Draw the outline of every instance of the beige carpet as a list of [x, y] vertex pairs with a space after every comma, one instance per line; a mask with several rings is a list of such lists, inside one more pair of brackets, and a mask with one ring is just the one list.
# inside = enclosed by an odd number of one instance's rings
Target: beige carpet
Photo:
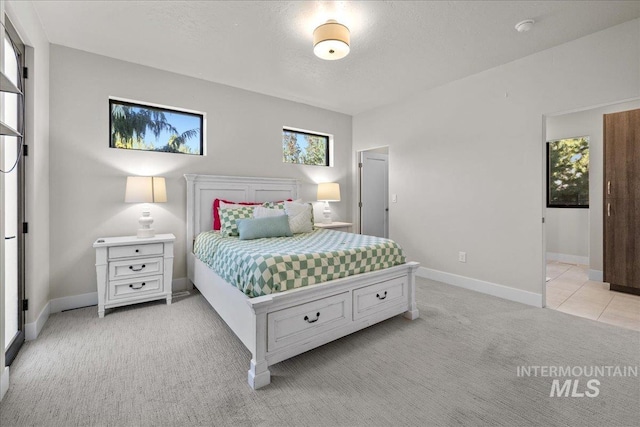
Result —
[[[397, 317], [272, 367], [272, 385], [253, 392], [246, 383], [250, 354], [198, 293], [176, 299], [170, 307], [160, 301], [111, 311], [104, 319], [97, 319], [97, 308], [91, 307], [52, 315], [37, 340], [26, 343], [11, 368], [11, 388], [0, 404], [0, 423], [2, 427], [29, 425], [65, 426], [86, 425], [179, 425], [264, 425], [268, 426], [365, 425], [631, 426], [640, 420], [640, 379], [636, 377], [603, 377], [597, 397], [549, 397], [553, 378], [518, 378], [517, 366], [640, 366], [640, 333], [544, 309], [537, 309], [419, 278], [417, 293], [421, 318], [413, 322]], [[587, 379], [579, 378], [581, 392]]]

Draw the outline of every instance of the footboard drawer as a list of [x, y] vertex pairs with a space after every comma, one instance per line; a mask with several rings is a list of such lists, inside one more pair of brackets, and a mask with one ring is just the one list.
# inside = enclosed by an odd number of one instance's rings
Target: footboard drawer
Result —
[[295, 343], [312, 340], [317, 336], [350, 322], [351, 318], [351, 304], [350, 291], [270, 313], [267, 314], [268, 328], [268, 351], [282, 348]]
[[353, 319], [356, 320], [372, 314], [378, 313], [384, 310], [408, 305], [407, 288], [407, 277], [401, 277], [353, 290]]

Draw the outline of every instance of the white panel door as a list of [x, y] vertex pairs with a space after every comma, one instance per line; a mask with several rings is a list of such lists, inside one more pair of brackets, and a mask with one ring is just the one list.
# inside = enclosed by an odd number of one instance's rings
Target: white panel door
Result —
[[360, 170], [361, 178], [361, 205], [360, 209], [361, 233], [363, 234], [388, 238], [388, 155], [379, 153], [365, 151], [361, 153], [361, 166]]

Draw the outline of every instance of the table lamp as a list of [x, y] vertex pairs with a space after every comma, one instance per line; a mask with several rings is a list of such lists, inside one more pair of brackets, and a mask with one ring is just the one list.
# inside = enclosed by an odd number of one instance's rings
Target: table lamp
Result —
[[338, 183], [319, 183], [317, 191], [317, 201], [325, 201], [325, 206], [323, 212], [323, 218], [322, 223], [328, 224], [332, 222], [331, 214], [331, 210], [329, 206], [329, 202], [333, 202], [340, 201], [340, 188]]
[[126, 184], [125, 203], [144, 203], [143, 208], [142, 215], [139, 219], [140, 227], [137, 232], [137, 238], [149, 238], [155, 236], [155, 231], [151, 226], [154, 220], [150, 215], [150, 203], [162, 203], [167, 201], [165, 177], [154, 177], [128, 176]]

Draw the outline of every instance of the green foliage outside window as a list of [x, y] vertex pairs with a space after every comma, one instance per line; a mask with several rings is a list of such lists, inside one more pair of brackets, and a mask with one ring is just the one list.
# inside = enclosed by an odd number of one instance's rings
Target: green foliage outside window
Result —
[[325, 135], [320, 135], [290, 130], [288, 129], [283, 129], [283, 162], [290, 163], [310, 165], [329, 166], [329, 137]]
[[110, 124], [111, 130], [110, 147], [115, 148], [203, 155], [203, 138], [202, 134], [203, 122], [203, 116], [196, 114], [130, 103], [124, 101], [110, 100]]
[[547, 142], [548, 178], [547, 207], [589, 207], [589, 137], [578, 137]]

